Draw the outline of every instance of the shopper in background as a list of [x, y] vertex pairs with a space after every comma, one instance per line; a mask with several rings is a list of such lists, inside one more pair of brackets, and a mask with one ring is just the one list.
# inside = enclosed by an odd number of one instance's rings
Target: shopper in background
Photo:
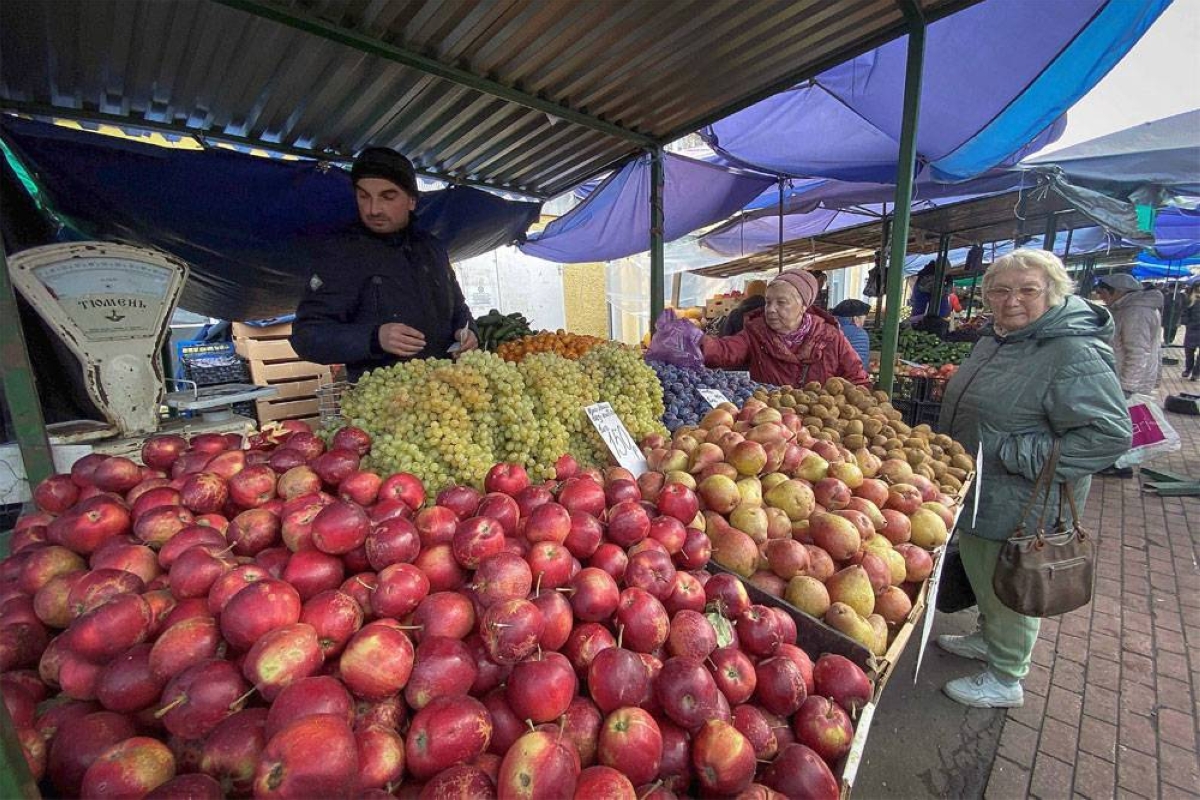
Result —
[[1058, 484], [1069, 481], [1082, 511], [1094, 473], [1110, 465], [1129, 448], [1132, 439], [1129, 416], [1114, 369], [1112, 316], [1102, 307], [1071, 294], [1072, 286], [1061, 261], [1049, 251], [1022, 249], [995, 261], [983, 277], [983, 294], [994, 315], [993, 328], [980, 341], [946, 386], [938, 428], [973, 454], [982, 446], [982, 490], [977, 482], [970, 491], [979, 493], [977, 515], [973, 510], [975, 497], [967, 497], [959, 523], [960, 555], [978, 602], [981, 629], [967, 636], [940, 635], [938, 645], [955, 655], [985, 661], [988, 668], [978, 675], [952, 680], [943, 687], [946, 694], [962, 704], [978, 707], [1020, 707], [1023, 703], [1022, 679], [1027, 675], [1041, 620], [1016, 613], [998, 601], [992, 584], [999, 552], [1014, 530], [1057, 438], [1061, 451], [1050, 501], [1051, 514], [1058, 512]]
[[721, 328], [721, 336], [731, 336], [741, 331], [744, 325], [744, 318], [747, 313], [763, 308], [765, 304], [766, 281], [760, 280], [753, 280], [746, 285], [744, 298], [735, 309], [728, 314]]
[[1185, 307], [1181, 317], [1181, 323], [1185, 328], [1184, 342], [1185, 362], [1183, 377], [1195, 382], [1200, 376], [1200, 361], [1197, 357], [1197, 352], [1200, 347], [1200, 282], [1193, 285], [1188, 293]]
[[1159, 383], [1161, 363], [1161, 339], [1163, 295], [1157, 288], [1146, 289], [1129, 274], [1114, 274], [1097, 279], [1097, 296], [1108, 306], [1115, 324], [1113, 347], [1116, 356], [1117, 374], [1126, 397], [1136, 394], [1152, 394]]
[[367, 147], [354, 162], [351, 173], [359, 215], [358, 224], [333, 240], [313, 261], [320, 265], [311, 277], [296, 313], [291, 342], [299, 357], [321, 364], [346, 364], [348, 378], [354, 382], [366, 371], [414, 358], [446, 358], [478, 347], [472, 318], [443, 246], [433, 236], [417, 228], [414, 215], [419, 197], [415, 170], [410, 160], [390, 148]]
[[869, 364], [869, 353], [870, 347], [869, 336], [863, 327], [869, 307], [864, 301], [850, 299], [842, 301], [830, 311], [838, 322], [843, 333], [858, 355], [865, 369]]
[[705, 366], [732, 369], [748, 369], [752, 379], [760, 382], [800, 387], [811, 381], [823, 383], [829, 378], [839, 376], [864, 387], [871, 382], [853, 348], [842, 333], [835, 318], [827, 312], [813, 306], [818, 290], [818, 281], [804, 269], [792, 269], [782, 273], [772, 280], [766, 289], [764, 309], [746, 314], [744, 329], [736, 335], [723, 337], [706, 336], [700, 341]]

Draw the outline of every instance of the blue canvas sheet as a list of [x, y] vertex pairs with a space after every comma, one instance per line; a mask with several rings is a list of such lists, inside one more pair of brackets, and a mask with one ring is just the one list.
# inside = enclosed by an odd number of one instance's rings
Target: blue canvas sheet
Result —
[[[319, 162], [273, 160], [225, 150], [194, 151], [164, 148], [36, 122], [5, 118], [0, 124], [0, 135], [36, 176], [51, 208], [68, 219], [86, 238], [127, 241], [164, 250], [189, 262], [193, 268], [179, 305], [194, 312], [225, 319], [266, 318], [293, 311], [314, 268], [309, 256], [318, 240], [356, 224], [357, 214], [349, 173], [335, 166]], [[418, 224], [440, 238], [456, 261], [520, 240], [540, 213], [540, 203], [511, 201], [467, 186], [423, 193], [417, 211]]]

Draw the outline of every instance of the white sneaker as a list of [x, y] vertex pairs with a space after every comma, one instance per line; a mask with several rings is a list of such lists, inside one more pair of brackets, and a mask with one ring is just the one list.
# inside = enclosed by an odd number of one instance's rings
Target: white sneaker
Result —
[[980, 631], [965, 635], [955, 635], [945, 634], [937, 636], [937, 644], [944, 650], [952, 654], [963, 658], [974, 659], [986, 662], [988, 658], [987, 646]]
[[955, 701], [968, 706], [983, 708], [1017, 708], [1023, 706], [1023, 689], [1020, 683], [1009, 685], [1002, 683], [989, 671], [984, 671], [978, 675], [956, 679], [948, 682], [943, 688], [944, 693]]

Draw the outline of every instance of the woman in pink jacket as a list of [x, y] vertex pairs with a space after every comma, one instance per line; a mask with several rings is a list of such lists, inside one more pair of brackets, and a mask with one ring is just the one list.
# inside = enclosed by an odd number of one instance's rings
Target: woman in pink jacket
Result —
[[765, 308], [747, 314], [743, 329], [731, 337], [703, 337], [701, 345], [705, 365], [709, 367], [749, 370], [751, 378], [758, 382], [799, 387], [810, 381], [821, 383], [836, 375], [864, 387], [871, 382], [859, 358], [842, 332], [835, 318], [813, 305], [818, 292], [818, 283], [812, 274], [802, 269], [792, 269], [779, 274], [767, 287]]

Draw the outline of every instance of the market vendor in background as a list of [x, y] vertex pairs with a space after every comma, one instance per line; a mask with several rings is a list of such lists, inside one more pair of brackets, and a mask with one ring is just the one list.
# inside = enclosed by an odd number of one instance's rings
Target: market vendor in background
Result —
[[831, 310], [831, 314], [836, 318], [843, 333], [859, 356], [865, 368], [869, 361], [870, 342], [868, 334], [863, 327], [870, 307], [863, 301], [852, 299], [847, 299], [838, 304]]
[[414, 358], [446, 358], [478, 347], [471, 315], [442, 243], [417, 227], [414, 215], [419, 197], [415, 170], [410, 160], [392, 149], [375, 147], [364, 149], [350, 169], [360, 221], [332, 242], [314, 261], [318, 266], [310, 278], [293, 325], [291, 344], [301, 358], [321, 364], [346, 364], [348, 380], [355, 381], [366, 371]]
[[732, 336], [718, 337], [704, 336], [700, 342], [705, 365], [709, 367], [749, 370], [752, 379], [759, 382], [800, 387], [811, 381], [823, 383], [831, 377], [842, 377], [858, 385], [870, 385], [870, 379], [857, 355], [832, 315], [813, 306], [818, 292], [818, 282], [810, 272], [793, 268], [778, 275], [767, 285], [764, 309], [747, 314], [742, 332]]
[[[1071, 294], [1072, 286], [1060, 259], [1046, 250], [1022, 249], [996, 260], [983, 276], [983, 294], [994, 315], [994, 324], [946, 385], [938, 427], [972, 454], [982, 447], [981, 478], [972, 488], [979, 498], [966, 497], [958, 526], [961, 559], [979, 608], [979, 631], [965, 636], [941, 635], [937, 643], [950, 653], [988, 664], [982, 673], [949, 681], [943, 691], [954, 700], [973, 707], [1020, 707], [1023, 703], [1022, 681], [1029, 671], [1041, 619], [1020, 614], [1000, 602], [992, 585], [999, 553], [1020, 522], [1019, 518], [1057, 439], [1061, 448], [1048, 509], [1057, 515], [1060, 483], [1069, 483], [1082, 512], [1093, 474], [1111, 465], [1131, 446], [1131, 421], [1114, 368], [1112, 316], [1103, 307]], [[1025, 520], [1031, 531], [1037, 518]]]
[[753, 280], [746, 284], [744, 298], [735, 309], [728, 314], [721, 327], [721, 336], [731, 336], [740, 332], [744, 328], [745, 315], [752, 311], [761, 309], [765, 304], [765, 295], [767, 283], [762, 280]]

